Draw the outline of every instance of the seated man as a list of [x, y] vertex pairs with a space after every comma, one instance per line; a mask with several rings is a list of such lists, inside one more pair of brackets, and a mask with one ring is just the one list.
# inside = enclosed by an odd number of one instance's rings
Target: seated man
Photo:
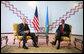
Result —
[[[68, 24], [65, 24], [65, 22], [63, 18], [61, 21], [62, 25], [59, 25], [58, 29], [57, 29], [55, 34], [56, 38], [55, 36], [55, 41], [51, 42], [52, 45], [56, 45], [57, 39], [58, 41], [58, 45], [57, 49], [61, 48], [60, 47], [61, 36], [65, 36], [69, 37], [70, 32], [71, 32]], [[57, 36], [56, 34], [57, 32]]]
[[28, 49], [25, 45], [26, 41], [27, 43], [26, 36], [29, 36], [27, 35], [31, 36], [34, 43], [34, 47], [38, 47], [36, 43], [36, 37], [33, 35], [31, 35], [30, 30], [28, 26], [28, 24], [26, 24], [26, 18], [24, 18], [22, 19], [23, 23], [19, 24], [18, 29], [18, 35], [23, 36], [23, 47], [24, 49]]

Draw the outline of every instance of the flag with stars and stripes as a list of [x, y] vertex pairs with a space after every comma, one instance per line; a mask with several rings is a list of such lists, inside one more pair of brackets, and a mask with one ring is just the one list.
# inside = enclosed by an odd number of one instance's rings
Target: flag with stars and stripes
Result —
[[39, 21], [38, 16], [37, 5], [36, 8], [34, 15], [33, 22], [32, 22], [34, 27], [37, 31], [38, 33], [40, 30], [39, 25]]

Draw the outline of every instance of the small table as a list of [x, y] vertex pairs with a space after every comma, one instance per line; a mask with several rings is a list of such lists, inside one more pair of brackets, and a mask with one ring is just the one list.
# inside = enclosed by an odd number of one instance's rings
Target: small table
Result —
[[1, 36], [1, 46], [2, 44], [2, 40], [4, 40], [5, 38], [6, 42], [6, 46], [8, 41], [8, 36]]
[[81, 43], [82, 51], [83, 53], [83, 38], [75, 38], [74, 42], [75, 46], [76, 49], [76, 42], [77, 42]]
[[38, 35], [36, 36], [37, 40], [37, 44], [38, 44], [38, 40], [39, 38], [43, 38], [46, 37], [46, 44], [48, 45], [49, 40], [49, 36], [47, 35]]

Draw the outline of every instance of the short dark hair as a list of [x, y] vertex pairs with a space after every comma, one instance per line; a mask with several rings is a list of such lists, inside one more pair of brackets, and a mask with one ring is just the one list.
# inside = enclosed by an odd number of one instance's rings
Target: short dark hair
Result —
[[61, 20], [66, 21], [64, 19]]

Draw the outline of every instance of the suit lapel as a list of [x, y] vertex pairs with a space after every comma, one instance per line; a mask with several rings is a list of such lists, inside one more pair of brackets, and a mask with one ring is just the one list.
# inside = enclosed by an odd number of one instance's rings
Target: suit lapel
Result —
[[64, 30], [66, 27], [66, 23], [64, 26]]
[[22, 24], [24, 30], [25, 28], [25, 27], [23, 23]]

